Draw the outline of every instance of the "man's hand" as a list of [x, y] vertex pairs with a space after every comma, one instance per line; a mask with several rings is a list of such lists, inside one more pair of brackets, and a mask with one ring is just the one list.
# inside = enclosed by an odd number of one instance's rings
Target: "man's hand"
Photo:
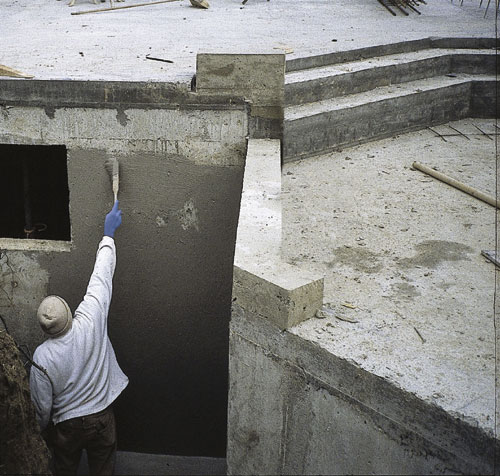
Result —
[[104, 235], [109, 237], [114, 238], [114, 234], [116, 230], [121, 224], [122, 220], [121, 215], [122, 217], [122, 211], [118, 208], [119, 202], [116, 200], [112, 209], [106, 216], [104, 226]]

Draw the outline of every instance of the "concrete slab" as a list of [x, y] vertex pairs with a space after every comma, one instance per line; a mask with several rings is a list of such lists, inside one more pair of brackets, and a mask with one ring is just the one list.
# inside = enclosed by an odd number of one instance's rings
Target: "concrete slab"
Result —
[[493, 302], [494, 290], [494, 265], [481, 256], [481, 250], [495, 248], [495, 211], [492, 207], [411, 168], [413, 161], [420, 161], [485, 192], [495, 195], [495, 125], [493, 120], [468, 119], [388, 139], [285, 165], [283, 171], [283, 254], [289, 263], [325, 277], [326, 318], [309, 320], [291, 329], [292, 333], [316, 344], [327, 351], [385, 379], [400, 388], [491, 434], [494, 430], [495, 374]]
[[[32, 75], [39, 79], [139, 80], [189, 83], [195, 71], [197, 51], [233, 53], [287, 53], [287, 59], [432, 36], [461, 36], [478, 37], [495, 35], [494, 9], [483, 19], [484, 8], [478, 9], [478, 2], [452, 3], [447, 0], [436, 0], [420, 7], [423, 14], [393, 17], [377, 1], [355, 0], [348, 2], [337, 0], [252, 0], [243, 6], [240, 0], [212, 0], [208, 10], [193, 8], [187, 0], [109, 12], [71, 16], [73, 12], [105, 7], [86, 0], [80, 0], [70, 9], [65, 2], [39, 0], [14, 0], [0, 5], [2, 47], [0, 63]], [[126, 5], [143, 4], [145, 0], [127, 0]], [[172, 62], [168, 63], [146, 59], [147, 55]]]

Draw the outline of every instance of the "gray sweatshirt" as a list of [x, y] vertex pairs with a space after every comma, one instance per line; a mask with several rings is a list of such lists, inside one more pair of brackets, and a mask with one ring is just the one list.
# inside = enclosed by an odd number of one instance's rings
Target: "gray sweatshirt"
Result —
[[128, 379], [118, 365], [114, 350], [107, 334], [107, 319], [112, 293], [112, 280], [115, 268], [116, 258], [115, 244], [112, 238], [104, 236], [99, 245], [95, 266], [84, 299], [74, 313], [72, 328], [61, 337], [48, 339], [35, 350], [33, 360], [47, 371], [50, 379], [36, 367], [32, 366], [30, 378], [30, 389], [41, 430], [46, 427], [51, 417], [55, 424], [76, 417], [83, 416], [98, 412], [109, 406], [128, 384]]

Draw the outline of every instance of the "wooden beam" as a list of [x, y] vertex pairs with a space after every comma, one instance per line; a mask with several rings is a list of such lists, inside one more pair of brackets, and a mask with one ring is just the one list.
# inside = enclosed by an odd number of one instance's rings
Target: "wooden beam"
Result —
[[180, 1], [178, 0], [162, 0], [158, 1], [153, 2], [130, 5], [100, 9], [89, 10], [85, 11], [76, 12], [72, 12], [71, 15], [79, 15], [91, 13], [95, 13], [108, 11], [112, 11], [122, 9], [138, 7], [145, 6], [167, 3], [175, 1]]
[[0, 64], [0, 76], [14, 77], [21, 78], [33, 78], [34, 76], [23, 73], [19, 71], [6, 66]]

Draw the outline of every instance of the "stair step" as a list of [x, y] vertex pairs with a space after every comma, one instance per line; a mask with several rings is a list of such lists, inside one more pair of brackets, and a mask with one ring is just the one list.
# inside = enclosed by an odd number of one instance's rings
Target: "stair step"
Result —
[[286, 73], [290, 72], [329, 65], [362, 60], [386, 55], [399, 54], [431, 48], [445, 48], [460, 49], [464, 48], [487, 49], [493, 49], [498, 45], [498, 41], [494, 38], [483, 38], [479, 37], [471, 38], [457, 38], [449, 37], [445, 38], [433, 37], [407, 41], [377, 45], [342, 51], [310, 56], [293, 58], [286, 61]]
[[288, 107], [285, 108], [285, 122], [334, 111], [345, 109], [389, 99], [433, 89], [437, 89], [457, 84], [466, 83], [479, 79], [494, 80], [496, 76], [490, 75], [472, 75], [463, 73], [454, 75], [456, 77], [449, 77], [445, 75], [397, 84], [379, 87], [368, 91], [340, 97], [331, 98], [317, 102]]
[[491, 82], [481, 94], [486, 98], [495, 88], [495, 75], [473, 75], [462, 73], [453, 77], [441, 76], [377, 88], [373, 90], [318, 102], [285, 108], [283, 148], [283, 160], [286, 162], [322, 153], [341, 147], [345, 147], [415, 129], [471, 116], [478, 113], [471, 110], [473, 85]]
[[350, 94], [358, 93], [382, 86], [427, 78], [448, 73], [489, 74], [495, 74], [496, 66], [495, 51], [490, 49], [454, 49], [433, 48], [401, 54], [387, 55], [368, 59], [325, 66], [288, 73], [285, 78], [285, 105], [290, 106], [304, 104]]

